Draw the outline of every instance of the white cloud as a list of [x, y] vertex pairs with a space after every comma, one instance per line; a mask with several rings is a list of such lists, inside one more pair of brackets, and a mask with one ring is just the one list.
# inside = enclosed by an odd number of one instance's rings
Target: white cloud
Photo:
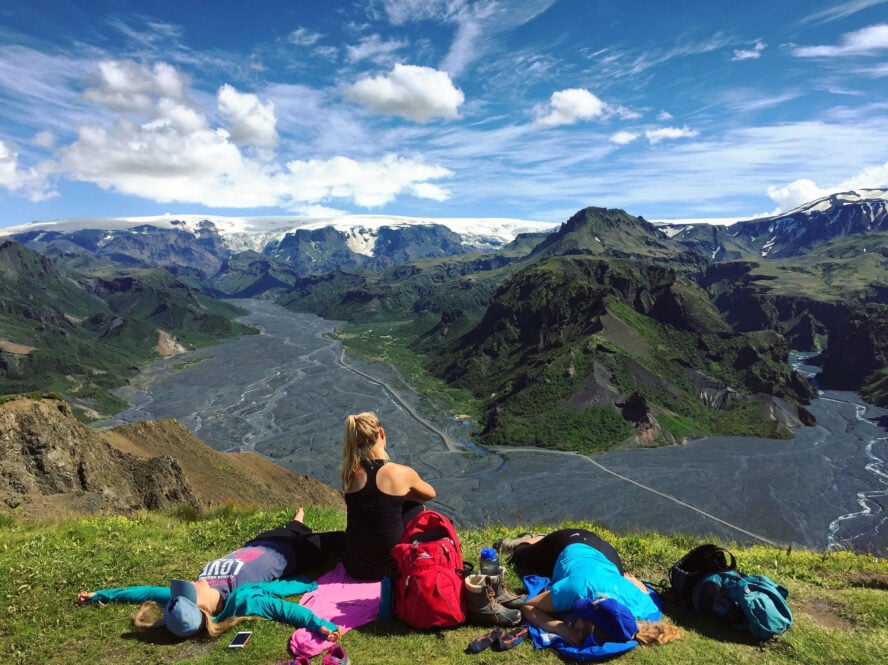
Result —
[[458, 109], [464, 100], [464, 93], [454, 86], [446, 72], [419, 66], [396, 64], [388, 75], [364, 78], [344, 90], [347, 98], [365, 105], [377, 112], [388, 115], [396, 115], [418, 122], [425, 122], [437, 117], [448, 118], [459, 118]]
[[[215, 101], [226, 126], [214, 127], [205, 111], [189, 102], [184, 78], [174, 67], [161, 63], [148, 68], [129, 62], [105, 62], [100, 69], [100, 81], [88, 91], [87, 99], [107, 107], [109, 114], [94, 104], [90, 120], [77, 125], [76, 139], [58, 150], [55, 163], [46, 162], [26, 172], [20, 166], [17, 148], [10, 142], [0, 143], [0, 186], [36, 201], [54, 195], [46, 184], [48, 175], [61, 175], [71, 180], [93, 183], [107, 190], [167, 203], [197, 203], [211, 207], [244, 208], [274, 206], [302, 210], [318, 206], [330, 208], [329, 202], [339, 200], [366, 207], [383, 205], [402, 194], [442, 201], [450, 194], [430, 181], [452, 175], [450, 170], [415, 157], [402, 157], [394, 154], [357, 160], [339, 156], [307, 160], [294, 159], [285, 164], [273, 161], [272, 148], [278, 144], [274, 104], [225, 84], [219, 87]], [[47, 132], [38, 138], [48, 145], [51, 137]], [[258, 149], [255, 153], [243, 151], [244, 146]]]
[[689, 129], [686, 125], [681, 128], [671, 127], [645, 131], [645, 136], [651, 144], [656, 144], [663, 140], [670, 140], [682, 138], [691, 138], [697, 136], [699, 132]]
[[[403, 158], [390, 154], [375, 162], [360, 162], [344, 157], [337, 157], [323, 162], [315, 161], [293, 161], [287, 164], [288, 174], [286, 179], [290, 186], [295, 188], [294, 198], [301, 201], [317, 202], [335, 198], [353, 199], [359, 206], [370, 207], [381, 206], [391, 201], [406, 188], [419, 197], [427, 193], [421, 186], [425, 181], [451, 175], [450, 171], [438, 166], [425, 165], [421, 161]], [[443, 190], [432, 192], [437, 197]]]
[[129, 61], [107, 61], [99, 63], [99, 79], [96, 86], [84, 90], [84, 96], [87, 100], [96, 102], [112, 110], [142, 112], [150, 110], [157, 96], [183, 102], [187, 101], [184, 91], [188, 79], [169, 64], [157, 62], [152, 68]]
[[637, 133], [628, 131], [618, 131], [611, 136], [609, 140], [613, 143], [620, 145], [625, 145], [634, 141], [640, 136]]
[[35, 134], [31, 142], [35, 145], [44, 148], [50, 148], [56, 143], [56, 136], [51, 132], [43, 129]]
[[778, 209], [771, 214], [777, 214], [788, 211], [816, 199], [825, 197], [835, 193], [863, 189], [888, 189], [888, 162], [878, 166], [865, 168], [853, 176], [832, 186], [820, 188], [812, 179], [800, 179], [792, 182], [782, 187], [768, 186], [767, 195], [778, 204]]
[[768, 196], [778, 204], [778, 208], [775, 214], [793, 209], [803, 204], [813, 200], [828, 195], [827, 191], [819, 188], [814, 181], [807, 179], [800, 179], [781, 187], [768, 186], [767, 191]]
[[888, 49], [888, 24], [879, 24], [864, 28], [860, 30], [842, 35], [839, 45], [826, 45], [795, 48], [792, 52], [796, 57], [839, 57], [863, 55], [875, 55], [879, 52]]
[[275, 147], [278, 142], [278, 135], [276, 129], [276, 121], [273, 101], [262, 104], [256, 94], [242, 94], [226, 83], [219, 89], [217, 95], [219, 109], [222, 114], [230, 123], [229, 131], [231, 140], [237, 145], [253, 145], [261, 147]]
[[847, 17], [876, 5], [883, 4], [887, 0], [845, 0], [845, 1], [809, 16], [802, 19], [801, 24], [812, 23], [824, 23]]
[[415, 196], [419, 198], [429, 199], [441, 202], [449, 199], [451, 195], [449, 191], [437, 185], [430, 183], [422, 182], [414, 185], [411, 188]]
[[384, 40], [379, 34], [374, 34], [369, 36], [362, 38], [358, 45], [346, 45], [346, 51], [349, 61], [356, 62], [368, 59], [377, 62], [383, 62], [391, 59], [394, 53], [407, 45], [406, 42], [395, 40]]
[[657, 116], [657, 120], [661, 122], [667, 122], [673, 120], [673, 115], [667, 111], [663, 110]]
[[496, 35], [527, 23], [554, 4], [556, 0], [509, 0], [509, 2], [453, 0], [385, 0], [383, 4], [391, 23], [397, 26], [419, 21], [433, 21], [456, 26], [454, 37], [447, 54], [439, 67], [454, 77], [461, 75], [467, 68], [495, 46]]
[[32, 169], [24, 170], [19, 167], [18, 160], [19, 155], [17, 146], [11, 141], [0, 139], [0, 187], [20, 195], [33, 202], [40, 202], [54, 197], [58, 194], [52, 189], [47, 180], [51, 167], [48, 161]]
[[299, 27], [299, 28], [291, 32], [288, 38], [290, 42], [299, 46], [308, 47], [313, 45], [319, 41], [323, 36], [322, 34], [310, 30], [304, 27]]
[[581, 88], [575, 88], [557, 91], [552, 94], [548, 104], [538, 106], [535, 110], [536, 118], [536, 124], [546, 127], [573, 124], [581, 120], [588, 120], [603, 116], [607, 108], [606, 104], [588, 90]]
[[732, 60], [737, 61], [751, 59], [759, 59], [762, 51], [766, 48], [766, 44], [760, 40], [758, 40], [751, 49], [735, 49]]

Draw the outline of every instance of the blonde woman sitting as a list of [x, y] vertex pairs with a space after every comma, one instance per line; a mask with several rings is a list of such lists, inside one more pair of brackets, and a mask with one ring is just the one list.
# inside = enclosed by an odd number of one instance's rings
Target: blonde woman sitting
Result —
[[411, 467], [390, 461], [386, 450], [387, 444], [385, 432], [378, 418], [372, 412], [347, 416], [343, 445], [343, 461], [341, 476], [347, 510], [347, 522], [342, 558], [345, 569], [352, 578], [364, 580], [379, 580], [396, 570], [395, 562], [390, 553], [393, 546], [400, 542], [406, 522], [424, 508], [423, 503], [436, 497], [435, 489]]

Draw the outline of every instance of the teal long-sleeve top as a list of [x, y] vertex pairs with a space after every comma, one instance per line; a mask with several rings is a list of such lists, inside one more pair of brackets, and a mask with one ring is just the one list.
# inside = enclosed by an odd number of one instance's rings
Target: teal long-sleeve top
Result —
[[[307, 629], [321, 636], [320, 628], [324, 627], [331, 631], [337, 630], [337, 626], [329, 621], [318, 616], [311, 610], [295, 602], [284, 600], [285, 597], [303, 593], [316, 589], [318, 585], [312, 581], [307, 582], [299, 579], [281, 579], [277, 580], [251, 583], [237, 587], [226, 599], [222, 610], [212, 618], [217, 621], [236, 616], [255, 616]], [[169, 601], [171, 596], [169, 587], [147, 586], [132, 586], [128, 587], [98, 590], [88, 602], [124, 602], [139, 603], [151, 600], [165, 606]]]

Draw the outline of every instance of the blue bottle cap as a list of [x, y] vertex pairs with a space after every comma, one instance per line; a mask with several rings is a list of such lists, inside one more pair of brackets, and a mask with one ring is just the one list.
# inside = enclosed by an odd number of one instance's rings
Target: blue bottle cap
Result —
[[480, 553], [480, 558], [483, 560], [497, 560], [497, 554], [495, 549], [491, 548], [483, 548]]

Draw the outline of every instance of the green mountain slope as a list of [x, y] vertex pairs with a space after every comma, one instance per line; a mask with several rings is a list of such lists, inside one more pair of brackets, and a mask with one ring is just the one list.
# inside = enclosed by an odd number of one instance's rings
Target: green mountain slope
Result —
[[[605, 449], [629, 439], [644, 446], [673, 441], [687, 435], [717, 432], [788, 436], [787, 424], [797, 424], [808, 415], [789, 405], [810, 399], [814, 392], [785, 363], [786, 348], [781, 337], [773, 333], [733, 334], [700, 288], [668, 268], [574, 256], [551, 259], [523, 270], [499, 289], [482, 321], [456, 341], [428, 336], [415, 346], [434, 357], [429, 366], [448, 381], [487, 399], [482, 441], [489, 445], [531, 445], [592, 451]], [[776, 404], [787, 413], [787, 419], [757, 418]], [[771, 397], [753, 397], [761, 392]]]
[[101, 411], [120, 406], [108, 391], [124, 382], [139, 366], [157, 357], [173, 344], [198, 346], [256, 331], [230, 320], [242, 311], [202, 294], [163, 271], [144, 271], [110, 279], [89, 277], [57, 268], [50, 260], [14, 242], [4, 242], [0, 247], [0, 394], [50, 390], [66, 394], [79, 406]]
[[559, 231], [544, 238], [528, 254], [513, 258], [495, 254], [482, 259], [490, 270], [477, 270], [479, 258], [405, 263], [380, 273], [336, 273], [303, 281], [280, 301], [288, 306], [351, 322], [413, 320], [412, 350], [424, 358], [427, 368], [453, 387], [471, 391], [485, 406], [482, 440], [487, 444], [552, 446], [588, 450], [606, 448], [626, 441], [639, 445], [655, 445], [713, 432], [790, 436], [790, 428], [811, 417], [796, 406], [812, 396], [811, 387], [786, 365], [787, 351], [782, 336], [769, 332], [736, 334], [703, 290], [692, 279], [704, 274], [706, 261], [668, 238], [648, 222], [619, 210], [588, 208], [574, 215]]

